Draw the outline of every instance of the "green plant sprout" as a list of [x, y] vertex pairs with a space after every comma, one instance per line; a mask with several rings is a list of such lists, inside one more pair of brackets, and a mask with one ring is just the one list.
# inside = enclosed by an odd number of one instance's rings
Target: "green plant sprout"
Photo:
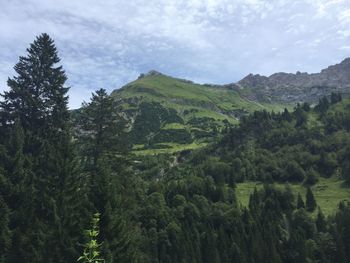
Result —
[[101, 245], [102, 244], [99, 244], [97, 240], [97, 236], [99, 235], [99, 227], [100, 215], [99, 213], [95, 213], [92, 220], [92, 227], [90, 230], [86, 230], [86, 236], [87, 236], [89, 240], [84, 246], [84, 250], [83, 255], [78, 258], [76, 262], [89, 263], [98, 263], [105, 262], [105, 260], [101, 258], [101, 253], [99, 249]]

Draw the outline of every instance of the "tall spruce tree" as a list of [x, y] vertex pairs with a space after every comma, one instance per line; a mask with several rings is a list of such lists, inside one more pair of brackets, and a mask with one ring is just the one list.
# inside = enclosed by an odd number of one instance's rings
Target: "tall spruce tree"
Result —
[[83, 185], [85, 185], [76, 168], [75, 154], [73, 150], [69, 120], [67, 88], [65, 82], [67, 78], [61, 65], [57, 65], [60, 61], [54, 41], [45, 33], [36, 38], [27, 50], [27, 56], [20, 57], [19, 61], [15, 66], [16, 75], [8, 80], [9, 91], [2, 93], [3, 100], [0, 104], [1, 112], [1, 123], [11, 129], [18, 122], [23, 132], [23, 148], [18, 150], [18, 156], [23, 155], [23, 160], [29, 160], [30, 166], [24, 175], [20, 162], [15, 170], [8, 170], [8, 178], [24, 177], [25, 187], [18, 193], [23, 198], [29, 198], [30, 203], [26, 205], [26, 211], [15, 221], [16, 217], [12, 218], [14, 222], [13, 227], [20, 225], [25, 228], [20, 231], [17, 245], [12, 252], [16, 258], [11, 262], [73, 262], [79, 254], [77, 245], [83, 226], [81, 210], [84, 197]]
[[115, 164], [118, 163], [117, 154], [126, 151], [125, 138], [125, 120], [119, 116], [114, 104], [114, 100], [110, 97], [104, 89], [99, 89], [92, 97], [90, 103], [84, 103], [79, 116], [80, 121], [78, 126], [78, 130], [82, 159], [83, 168], [90, 178], [90, 200], [94, 207], [95, 211], [101, 213], [100, 232], [100, 240], [102, 244], [101, 252], [107, 262], [133, 262], [134, 258], [134, 253], [132, 241], [133, 230], [127, 223], [127, 214], [122, 210], [121, 191], [122, 187], [120, 185], [122, 177]]
[[127, 144], [125, 129], [127, 122], [118, 113], [113, 98], [108, 95], [105, 89], [99, 89], [93, 94], [90, 102], [88, 103], [84, 102], [80, 111], [78, 122], [78, 127], [77, 131], [79, 136], [82, 154], [85, 158], [85, 168], [90, 169], [96, 168], [98, 160], [100, 157], [108, 155], [114, 155], [123, 152], [128, 149]]

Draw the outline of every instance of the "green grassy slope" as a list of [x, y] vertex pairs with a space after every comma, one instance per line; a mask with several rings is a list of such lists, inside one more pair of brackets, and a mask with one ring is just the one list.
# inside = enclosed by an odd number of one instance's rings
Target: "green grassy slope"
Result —
[[232, 111], [245, 109], [248, 112], [264, 109], [269, 110], [273, 109], [278, 110], [282, 109], [277, 105], [262, 104], [242, 98], [237, 91], [221, 86], [202, 85], [193, 83], [189, 81], [174, 78], [161, 74], [149, 74], [130, 83], [121, 89], [113, 92], [112, 96], [124, 98], [144, 97], [142, 99], [160, 102], [180, 110], [186, 108], [198, 108], [202, 111], [207, 112], [212, 112], [212, 115], [222, 119], [233, 119], [224, 114], [218, 114], [218, 111]]
[[[133, 117], [140, 115], [140, 104], [154, 102], [159, 104], [166, 109], [174, 109], [177, 115], [182, 119], [181, 123], [161, 120], [160, 126], [160, 130], [176, 131], [182, 130], [188, 132], [191, 136], [193, 140], [184, 142], [178, 141], [161, 141], [162, 144], [167, 143], [176, 143], [176, 147], [170, 144], [172, 151], [177, 151], [183, 149], [187, 149], [194, 145], [202, 145], [211, 139], [213, 130], [217, 131], [221, 129], [225, 126], [224, 121], [233, 124], [237, 124], [240, 117], [245, 114], [258, 110], [278, 111], [283, 109], [283, 105], [262, 104], [242, 98], [237, 91], [223, 86], [203, 85], [193, 83], [189, 81], [173, 78], [156, 72], [152, 72], [128, 84], [122, 88], [113, 92], [111, 95], [121, 102], [121, 107]], [[151, 151], [140, 146], [140, 142], [136, 147], [140, 153], [157, 153], [157, 144], [160, 140], [156, 140]], [[159, 130], [153, 129], [148, 135], [151, 137], [158, 134]], [[163, 152], [166, 150], [161, 148], [159, 152]], [[139, 126], [148, 125], [146, 122]], [[141, 136], [147, 136], [143, 132]]]
[[[318, 183], [311, 187], [315, 197], [317, 204], [322, 210], [325, 215], [331, 215], [337, 210], [339, 202], [345, 200], [350, 201], [350, 197], [349, 186], [340, 178], [333, 177], [331, 178], [320, 178], [320, 181]], [[263, 187], [263, 183], [259, 182], [246, 182], [242, 183], [238, 183], [236, 189], [236, 193], [238, 201], [240, 202], [242, 206], [247, 207], [249, 203], [249, 197], [253, 192], [255, 188], [259, 189]], [[276, 187], [284, 189], [287, 185], [291, 187], [292, 190], [295, 194], [296, 197], [299, 192], [305, 202], [306, 188], [301, 184], [296, 184], [274, 183]], [[318, 212], [315, 210], [315, 214]]]
[[[342, 177], [340, 169], [337, 169], [333, 175], [329, 178], [320, 177], [318, 182], [311, 187], [318, 205], [320, 206], [325, 215], [331, 215], [337, 210], [339, 202], [344, 201], [350, 201], [350, 186]], [[238, 199], [242, 206], [246, 207], [249, 203], [249, 197], [253, 192], [255, 188], [260, 189], [263, 187], [263, 182], [247, 181], [242, 183], [238, 183], [236, 186], [236, 194]], [[343, 113], [348, 113], [350, 109], [350, 98], [346, 98], [341, 101], [330, 106], [327, 112], [328, 119]], [[313, 111], [307, 112], [307, 125], [308, 129], [314, 129], [319, 131], [324, 134], [326, 128], [319, 115]], [[349, 138], [349, 133], [345, 130], [340, 130], [329, 136], [331, 145], [346, 145]], [[301, 183], [294, 183], [290, 184], [284, 183], [273, 183], [278, 188], [284, 188], [289, 186], [295, 194], [296, 197], [299, 192], [305, 201], [306, 187]], [[339, 160], [342, 157], [337, 156]], [[316, 216], [317, 210], [314, 213]]]

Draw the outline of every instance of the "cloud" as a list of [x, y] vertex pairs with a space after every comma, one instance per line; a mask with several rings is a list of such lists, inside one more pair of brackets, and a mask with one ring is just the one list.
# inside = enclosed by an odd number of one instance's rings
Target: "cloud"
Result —
[[83, 100], [88, 100], [92, 91], [102, 87], [111, 91], [136, 78], [140, 73], [155, 69], [167, 74], [209, 83], [225, 83], [237, 81], [249, 73], [271, 74], [277, 71], [318, 71], [322, 68], [349, 55], [350, 51], [347, 47], [350, 39], [350, 2], [343, 0], [298, 0], [294, 1], [280, 0], [136, 0], [107, 0], [103, 1], [89, 0], [62, 0], [58, 2], [53, 0], [0, 0], [2, 8], [0, 34], [0, 89], [6, 89], [6, 78], [14, 74], [12, 67], [37, 34], [48, 32], [55, 40], [64, 67], [69, 78], [70, 92], [70, 104], [72, 108], [78, 107]]

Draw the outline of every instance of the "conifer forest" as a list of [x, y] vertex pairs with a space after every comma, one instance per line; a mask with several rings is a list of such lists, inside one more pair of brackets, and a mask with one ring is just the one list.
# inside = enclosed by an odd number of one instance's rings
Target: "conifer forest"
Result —
[[[44, 33], [36, 37], [14, 66], [14, 76], [9, 76], [6, 89], [1, 93], [0, 106], [0, 263], [64, 263], [68, 262], [145, 263], [293, 263], [326, 262], [343, 263], [350, 262], [350, 102], [348, 94], [341, 92], [332, 92], [319, 97], [315, 102], [309, 101], [294, 103], [270, 102], [264, 107], [245, 98], [243, 93], [225, 88], [225, 93], [219, 93], [220, 87], [202, 86], [155, 72], [148, 73], [115, 93], [99, 88], [77, 109], [69, 109], [67, 75], [60, 57], [59, 48], [48, 34]], [[223, 108], [226, 99], [239, 106], [233, 111]], [[206, 93], [216, 99], [210, 102], [200, 98]], [[176, 94], [177, 100], [169, 98]]]

